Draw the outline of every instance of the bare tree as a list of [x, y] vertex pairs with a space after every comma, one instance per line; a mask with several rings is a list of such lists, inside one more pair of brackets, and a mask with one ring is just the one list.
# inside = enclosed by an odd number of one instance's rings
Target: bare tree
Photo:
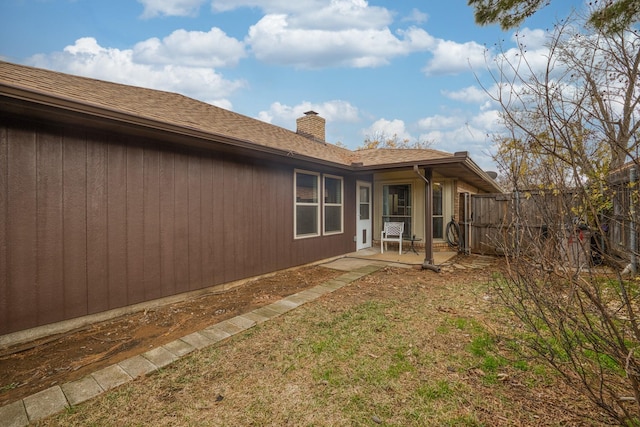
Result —
[[[487, 91], [500, 106], [508, 134], [498, 137], [499, 148], [496, 158], [515, 191], [513, 207], [504, 241], [499, 243], [508, 255], [509, 269], [505, 276], [496, 280], [497, 290], [503, 301], [526, 327], [519, 340], [537, 357], [546, 361], [572, 386], [581, 391], [615, 420], [625, 425], [640, 425], [640, 282], [632, 277], [622, 276], [619, 255], [613, 249], [616, 243], [606, 231], [614, 220], [613, 209], [622, 190], [627, 196], [627, 209], [619, 213], [631, 224], [637, 224], [638, 186], [631, 180], [620, 186], [612, 185], [614, 173], [628, 167], [638, 167], [640, 112], [640, 35], [629, 29], [606, 33], [586, 24], [587, 18], [578, 17], [555, 27], [549, 38], [548, 53], [543, 67], [529, 61], [526, 43], [520, 38], [518, 53], [504, 52], [491, 67], [495, 85]], [[638, 247], [628, 247], [632, 257], [636, 255]]]
[[430, 147], [433, 145], [433, 141], [422, 140], [418, 139], [414, 140], [406, 139], [401, 139], [397, 134], [389, 135], [382, 131], [367, 136], [362, 145], [357, 148], [358, 150], [367, 149], [385, 148], [402, 149], [425, 149]]

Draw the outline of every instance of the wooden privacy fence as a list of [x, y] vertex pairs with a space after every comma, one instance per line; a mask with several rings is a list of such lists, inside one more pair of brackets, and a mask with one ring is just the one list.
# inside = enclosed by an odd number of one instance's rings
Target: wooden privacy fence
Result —
[[[573, 264], [585, 262], [588, 255], [591, 237], [589, 231], [575, 226], [576, 220], [571, 215], [571, 210], [566, 208], [573, 205], [573, 195], [569, 193], [560, 195], [526, 192], [520, 193], [474, 195], [471, 202], [472, 220], [470, 248], [472, 252], [483, 254], [507, 254], [512, 255], [518, 253], [537, 254], [543, 256], [542, 252], [556, 251], [552, 256], [560, 256]], [[560, 239], [548, 239], [551, 232]]]

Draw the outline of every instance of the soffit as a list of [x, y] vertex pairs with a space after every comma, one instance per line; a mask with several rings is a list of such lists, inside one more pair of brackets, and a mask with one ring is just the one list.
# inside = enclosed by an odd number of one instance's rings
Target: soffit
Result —
[[353, 172], [369, 173], [375, 170], [410, 167], [414, 165], [429, 166], [444, 176], [462, 179], [485, 191], [499, 191], [497, 185], [469, 159], [465, 152], [463, 156], [430, 149], [382, 149], [353, 151], [328, 143], [318, 142], [283, 128], [174, 93], [114, 83], [4, 62], [0, 61], [0, 91], [5, 97], [71, 113], [80, 113], [90, 117], [112, 120], [123, 125], [156, 130], [172, 134], [175, 141], [183, 136], [200, 141], [202, 146], [215, 142], [270, 155], [275, 155], [347, 169]]

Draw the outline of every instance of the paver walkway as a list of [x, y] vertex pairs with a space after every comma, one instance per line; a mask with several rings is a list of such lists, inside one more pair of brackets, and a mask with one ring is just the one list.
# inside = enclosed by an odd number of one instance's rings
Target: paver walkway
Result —
[[47, 417], [84, 402], [137, 377], [149, 374], [196, 350], [209, 346], [261, 323], [281, 315], [297, 307], [343, 287], [356, 280], [382, 268], [386, 263], [372, 260], [368, 261], [344, 258], [335, 261], [330, 267], [347, 271], [341, 276], [252, 311], [226, 320], [139, 355], [102, 369], [76, 381], [54, 386], [13, 403], [0, 407], [0, 427], [19, 427], [26, 426], [30, 423]]
[[[380, 259], [378, 250], [372, 249], [360, 251], [353, 256], [336, 259], [325, 266], [346, 272], [340, 276], [314, 287], [289, 296], [279, 301], [213, 325], [169, 343], [102, 369], [76, 381], [54, 386], [15, 402], [0, 407], [0, 427], [23, 427], [32, 422], [42, 419], [84, 402], [137, 377], [149, 374], [198, 349], [204, 348], [287, 312], [297, 307], [343, 287], [387, 265], [406, 267], [421, 263], [421, 258], [417, 257], [417, 261], [405, 256], [398, 258]], [[450, 268], [484, 268], [490, 261], [491, 257], [472, 256], [468, 263], [452, 264], [446, 262], [456, 254], [455, 253], [436, 253], [435, 263]]]

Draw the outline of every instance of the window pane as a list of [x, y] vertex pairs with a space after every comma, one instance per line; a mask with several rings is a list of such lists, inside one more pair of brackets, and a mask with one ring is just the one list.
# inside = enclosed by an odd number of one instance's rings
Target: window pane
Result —
[[368, 220], [369, 218], [369, 204], [367, 203], [360, 203], [360, 219], [363, 220]]
[[433, 220], [433, 238], [441, 239], [444, 237], [443, 228], [443, 217], [434, 217]]
[[304, 203], [318, 203], [318, 178], [316, 175], [312, 175], [301, 173], [296, 173], [296, 201]]
[[442, 185], [435, 182], [432, 188], [433, 198], [433, 215], [436, 216], [443, 215], [443, 203]]
[[318, 233], [318, 223], [317, 206], [296, 206], [296, 235], [299, 236], [301, 235], [316, 234]]
[[342, 210], [340, 206], [325, 206], [325, 232], [338, 232], [342, 231], [342, 225], [341, 210]]
[[325, 177], [325, 203], [336, 204], [342, 204], [342, 197], [341, 190], [342, 192], [341, 180], [339, 179], [329, 177]]
[[411, 216], [411, 185], [385, 185], [383, 188], [383, 215], [400, 216]]
[[402, 185], [383, 185], [383, 222], [405, 222], [404, 236], [408, 237], [412, 235], [411, 222], [411, 185], [406, 184]]
[[369, 203], [370, 199], [369, 192], [369, 187], [365, 187], [363, 185], [360, 189], [359, 193], [360, 195], [360, 202], [363, 203]]

